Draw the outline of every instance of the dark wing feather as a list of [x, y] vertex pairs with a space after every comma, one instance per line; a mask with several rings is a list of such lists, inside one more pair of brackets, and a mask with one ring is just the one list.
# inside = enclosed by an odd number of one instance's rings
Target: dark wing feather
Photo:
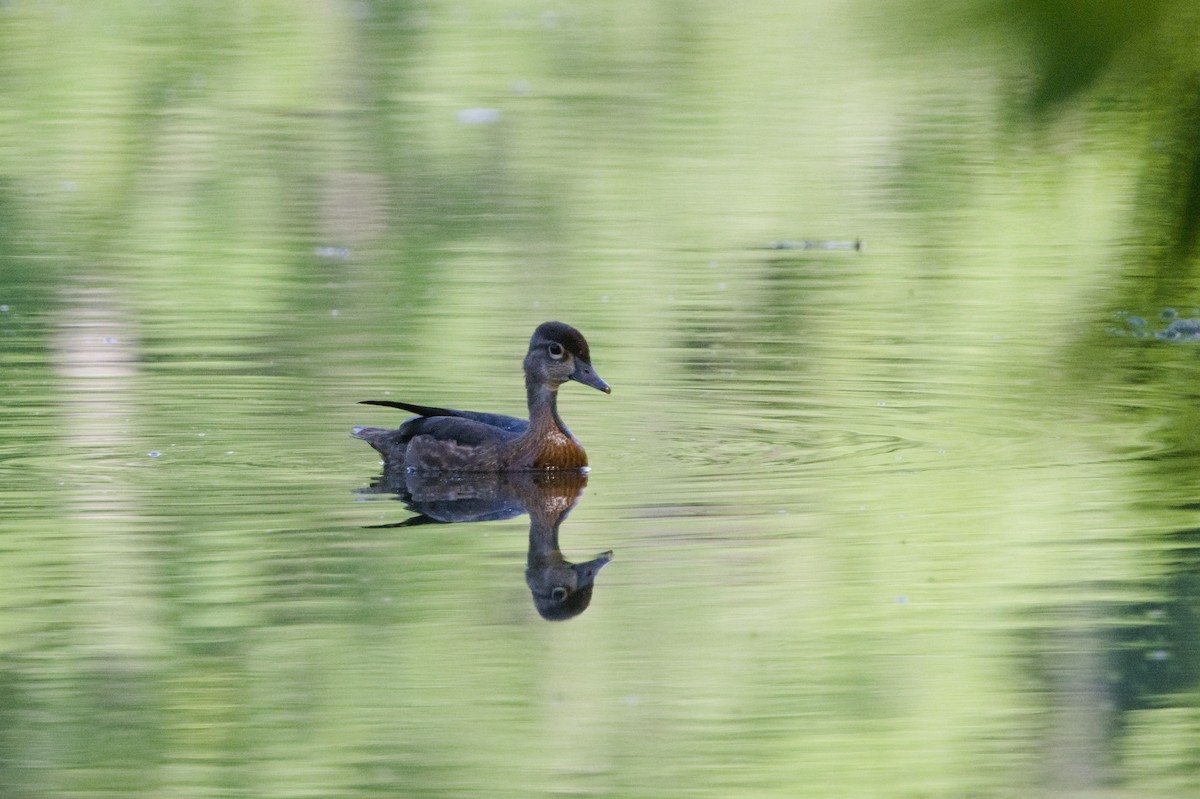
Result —
[[434, 417], [415, 417], [405, 422], [401, 429], [408, 438], [404, 459], [406, 468], [422, 471], [494, 471], [502, 468], [501, 455], [503, 445], [521, 435], [468, 418], [438, 416]]
[[[420, 405], [396, 401], [376, 400], [366, 400], [359, 403], [402, 409], [426, 418], [445, 417], [453, 417], [481, 423], [511, 433], [523, 433], [528, 427], [528, 420], [499, 414], [482, 412], [464, 411]], [[423, 430], [414, 434], [424, 434]]]
[[473, 419], [450, 416], [417, 417], [408, 418], [397, 430], [357, 427], [351, 433], [356, 437], [365, 440], [384, 457], [385, 463], [402, 464], [405, 468], [420, 471], [495, 471], [501, 467], [500, 455], [503, 445], [521, 435]]
[[400, 427], [410, 440], [419, 436], [442, 442], [453, 442], [461, 446], [476, 447], [506, 440], [515, 434], [472, 418], [458, 417], [435, 416], [411, 418]]

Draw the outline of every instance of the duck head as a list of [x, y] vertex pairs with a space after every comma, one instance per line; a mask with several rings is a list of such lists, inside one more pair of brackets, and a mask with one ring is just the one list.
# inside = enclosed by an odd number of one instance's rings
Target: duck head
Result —
[[571, 379], [606, 393], [611, 393], [611, 388], [596, 372], [590, 362], [590, 354], [588, 345], [582, 334], [574, 328], [561, 322], [547, 322], [540, 325], [533, 334], [524, 363], [526, 375], [554, 389]]

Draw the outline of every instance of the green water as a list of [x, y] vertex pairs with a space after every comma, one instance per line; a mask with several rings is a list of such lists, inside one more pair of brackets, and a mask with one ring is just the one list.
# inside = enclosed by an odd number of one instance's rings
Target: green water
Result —
[[[1153, 336], [1200, 306], [1190, 209], [1195, 13], [1183, 4], [1155, 3], [1135, 26], [1118, 4], [1096, 3], [1097, 26], [1067, 25], [1068, 43], [1036, 35], [1053, 3], [1019, 3], [1011, 20], [984, 4], [748, 3], [126, 2], [0, 2], [0, 485], [0, 797], [487, 797], [1183, 797], [1200, 791], [1200, 409], [1200, 344]], [[566, 622], [542, 621], [525, 582], [531, 518], [395, 527], [414, 514], [374, 484], [379, 459], [349, 428], [400, 423], [402, 412], [355, 403], [380, 398], [521, 414], [520, 362], [533, 327], [553, 318], [581, 328], [612, 396], [568, 383], [558, 406], [593, 465], [582, 497], [558, 530], [562, 554], [575, 563], [612, 549], [586, 612]]]

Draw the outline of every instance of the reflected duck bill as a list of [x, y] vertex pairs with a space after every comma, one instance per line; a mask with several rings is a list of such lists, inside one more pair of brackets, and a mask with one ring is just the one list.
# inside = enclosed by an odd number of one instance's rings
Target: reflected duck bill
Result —
[[601, 568], [610, 562], [613, 557], [613, 551], [610, 550], [601, 554], [593, 560], [587, 562], [575, 564], [571, 567], [579, 577], [579, 587], [589, 586], [593, 584]]

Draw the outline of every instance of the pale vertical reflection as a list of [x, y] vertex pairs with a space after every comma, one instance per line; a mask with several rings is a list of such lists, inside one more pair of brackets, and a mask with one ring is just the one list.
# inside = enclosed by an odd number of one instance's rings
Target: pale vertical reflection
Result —
[[82, 653], [122, 659], [150, 656], [156, 648], [153, 639], [153, 576], [157, 571], [146, 542], [144, 520], [129, 478], [136, 474], [125, 467], [131, 459], [151, 457], [137, 446], [130, 430], [137, 416], [133, 382], [137, 375], [137, 345], [134, 327], [117, 290], [85, 284], [66, 287], [54, 341], [55, 366], [60, 379], [61, 435], [63, 449], [65, 553], [73, 568], [67, 594], [75, 599], [71, 612], [77, 625], [72, 642]]
[[1049, 722], [1045, 741], [1047, 785], [1059, 794], [1099, 790], [1112, 781], [1111, 753], [1115, 706], [1105, 662], [1107, 644], [1097, 626], [1099, 615], [1091, 619], [1081, 611], [1072, 621], [1079, 626], [1056, 631], [1046, 653]]
[[320, 227], [323, 244], [326, 248], [361, 247], [374, 243], [386, 230], [387, 215], [386, 202], [386, 187], [382, 176], [368, 173], [342, 172], [333, 172], [326, 175], [321, 197], [320, 210]]

